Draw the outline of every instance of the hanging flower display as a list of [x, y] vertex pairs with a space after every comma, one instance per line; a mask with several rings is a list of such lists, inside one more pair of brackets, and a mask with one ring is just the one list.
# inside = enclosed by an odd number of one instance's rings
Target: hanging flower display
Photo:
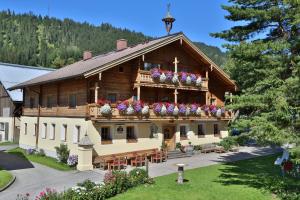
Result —
[[165, 82], [167, 77], [166, 77], [165, 73], [162, 73], [159, 78], [159, 80], [162, 84], [163, 83]]
[[161, 110], [161, 103], [154, 103], [153, 106], [153, 110], [156, 114], [160, 114]]
[[168, 71], [164, 74], [166, 74], [166, 81], [171, 82], [173, 78], [173, 72], [172, 71]]
[[211, 105], [210, 104], [209, 109], [211, 113], [211, 114], [215, 116], [217, 111], [217, 107], [215, 105]]
[[216, 117], [221, 117], [222, 113], [221, 108], [218, 108], [216, 112]]
[[190, 107], [187, 106], [186, 109], [185, 115], [188, 116], [192, 113], [191, 112], [190, 109], [191, 111]]
[[188, 75], [185, 82], [188, 86], [189, 85], [192, 83], [191, 77], [189, 76]]
[[202, 80], [201, 76], [199, 76], [196, 81], [196, 86], [201, 87], [202, 85]]
[[105, 103], [100, 109], [100, 113], [103, 115], [110, 115], [112, 111], [111, 106], [107, 103]]
[[195, 74], [190, 74], [191, 81], [194, 85], [196, 83], [197, 77]]
[[154, 79], [159, 79], [161, 74], [159, 69], [157, 68], [153, 68], [151, 71], [151, 77]]
[[149, 106], [148, 105], [144, 105], [144, 107], [143, 107], [141, 112], [142, 112], [143, 115], [148, 115], [149, 113]]
[[120, 113], [124, 114], [128, 106], [128, 101], [124, 101], [117, 104], [117, 109], [118, 109]]
[[176, 116], [179, 114], [179, 109], [176, 104], [173, 111], [173, 115]]
[[173, 85], [174, 84], [178, 84], [179, 82], [178, 75], [176, 74], [174, 74], [172, 80]]
[[174, 110], [175, 106], [174, 104], [167, 104], [167, 114], [172, 115], [173, 115]]
[[131, 104], [127, 107], [126, 112], [126, 114], [128, 115], [132, 115], [136, 112], [135, 111]]
[[195, 115], [198, 108], [198, 105], [196, 104], [192, 104], [190, 108], [192, 108], [190, 110], [191, 114]]
[[164, 104], [161, 106], [161, 110], [160, 114], [162, 115], [166, 115], [167, 113], [167, 109], [165, 105]]
[[225, 112], [226, 112], [224, 105], [221, 109], [221, 115], [224, 116], [225, 116]]
[[205, 113], [207, 116], [209, 113], [209, 106], [208, 105], [204, 105], [203, 104], [202, 109]]
[[187, 73], [186, 72], [182, 72], [180, 73], [181, 77], [181, 82], [186, 82], [187, 77]]
[[198, 107], [196, 111], [196, 115], [199, 116], [203, 115], [202, 114], [202, 112], [201, 107]]
[[133, 105], [134, 105], [134, 110], [136, 113], [140, 113], [141, 112], [143, 107], [143, 103], [140, 101], [135, 101]]
[[180, 104], [179, 107], [179, 114], [184, 115], [185, 115], [186, 111], [186, 106], [184, 104]]

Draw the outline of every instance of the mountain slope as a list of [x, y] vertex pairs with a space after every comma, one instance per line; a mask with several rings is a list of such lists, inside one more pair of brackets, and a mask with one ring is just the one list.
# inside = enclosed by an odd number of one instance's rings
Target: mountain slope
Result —
[[[115, 49], [115, 40], [122, 38], [127, 39], [130, 46], [152, 38], [143, 34], [125, 29], [116, 28], [111, 25], [106, 23], [99, 26], [95, 26], [87, 23], [79, 23], [69, 19], [62, 20], [55, 18], [44, 17], [31, 14], [15, 14], [10, 11], [2, 11], [0, 14], [0, 61], [4, 62], [36, 66], [57, 67], [61, 67], [65, 65], [70, 64], [81, 59], [83, 50], [91, 50], [95, 55], [104, 53]], [[225, 53], [221, 52], [217, 47], [209, 46], [202, 43], [194, 43], [218, 64], [221, 65], [225, 62]]]

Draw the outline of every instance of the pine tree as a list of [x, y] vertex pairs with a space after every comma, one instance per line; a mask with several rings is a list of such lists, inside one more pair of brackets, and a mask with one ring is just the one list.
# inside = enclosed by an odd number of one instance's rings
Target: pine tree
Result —
[[239, 94], [234, 96], [234, 100], [230, 108], [240, 111], [240, 117], [231, 125], [243, 132], [247, 132], [259, 142], [280, 144], [286, 142], [294, 142], [300, 138], [299, 127], [300, 85], [299, 78], [300, 56], [300, 1], [296, 0], [230, 0], [231, 6], [224, 5], [221, 7], [230, 13], [225, 18], [240, 24], [219, 33], [213, 33], [212, 36], [222, 38], [230, 42], [224, 46], [228, 49], [228, 61], [226, 64], [225, 69], [237, 83], [240, 90]]

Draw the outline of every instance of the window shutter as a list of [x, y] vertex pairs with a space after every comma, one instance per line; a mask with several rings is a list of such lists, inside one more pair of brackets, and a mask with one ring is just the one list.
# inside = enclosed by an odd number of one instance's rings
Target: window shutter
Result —
[[60, 137], [61, 135], [61, 141], [66, 141], [66, 125], [62, 125], [61, 128], [61, 132]]

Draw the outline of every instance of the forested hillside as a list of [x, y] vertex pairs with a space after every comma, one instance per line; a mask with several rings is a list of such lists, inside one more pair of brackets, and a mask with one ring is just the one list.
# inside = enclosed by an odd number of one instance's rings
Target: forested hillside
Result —
[[[115, 42], [117, 39], [124, 38], [128, 40], [129, 45], [133, 45], [153, 38], [140, 33], [124, 29], [116, 28], [111, 25], [106, 23], [99, 26], [95, 26], [88, 23], [79, 23], [69, 19], [60, 20], [60, 19], [38, 16], [31, 14], [15, 14], [10, 11], [2, 11], [0, 14], [0, 62], [4, 62], [28, 65], [36, 66], [55, 67], [60, 67], [72, 63], [81, 59], [83, 50], [91, 50], [95, 55], [107, 52], [115, 49]], [[217, 47], [208, 46], [203, 43], [194, 43], [199, 47], [218, 64], [221, 65], [225, 62], [225, 53], [221, 52]]]

